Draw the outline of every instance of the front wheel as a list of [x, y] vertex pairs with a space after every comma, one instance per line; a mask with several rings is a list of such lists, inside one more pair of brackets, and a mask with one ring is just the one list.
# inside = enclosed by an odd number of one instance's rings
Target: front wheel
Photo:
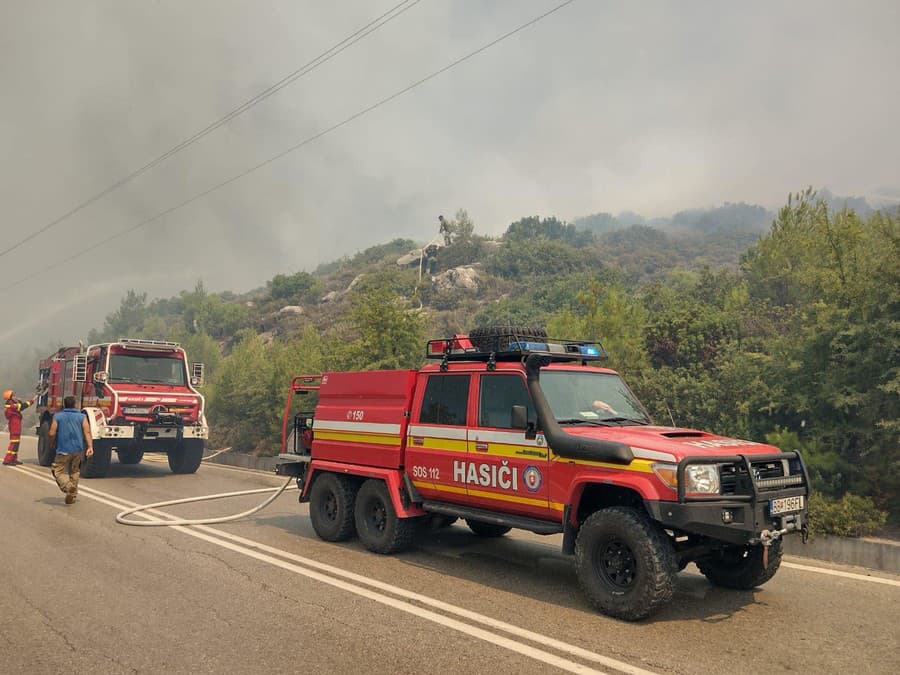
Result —
[[37, 447], [38, 463], [42, 466], [47, 467], [52, 465], [56, 454], [55, 449], [50, 448], [49, 435], [49, 431], [50, 425], [49, 421], [44, 420], [41, 423], [37, 433], [38, 438]]
[[111, 459], [112, 447], [111, 443], [106, 440], [93, 440], [93, 453], [91, 457], [84, 456], [81, 467], [81, 476], [88, 478], [101, 478], [106, 476], [108, 471]]
[[414, 540], [416, 520], [408, 518], [398, 518], [385, 482], [379, 479], [369, 479], [361, 487], [356, 497], [355, 512], [355, 524], [360, 540], [368, 550], [383, 554], [393, 553], [407, 548]]
[[781, 538], [771, 543], [767, 556], [764, 555], [763, 545], [729, 547], [706, 558], [697, 560], [696, 563], [701, 572], [713, 585], [736, 590], [750, 590], [767, 582], [775, 575], [781, 564], [783, 554]]
[[183, 439], [177, 447], [167, 452], [169, 466], [172, 472], [176, 474], [191, 474], [196, 472], [200, 465], [203, 457], [204, 445], [204, 439]]
[[604, 614], [630, 621], [644, 619], [672, 599], [674, 591], [677, 563], [672, 546], [662, 531], [640, 511], [625, 507], [610, 507], [594, 513], [585, 520], [579, 530], [575, 548], [576, 573], [581, 587], [592, 604]]

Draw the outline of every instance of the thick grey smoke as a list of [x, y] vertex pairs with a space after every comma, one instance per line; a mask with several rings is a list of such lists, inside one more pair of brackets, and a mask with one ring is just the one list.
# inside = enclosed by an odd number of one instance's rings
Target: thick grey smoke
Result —
[[[895, 128], [900, 112], [898, 10], [897, 2], [659, 2], [621, 3], [579, 0], [549, 18], [403, 97], [183, 210], [18, 287], [1, 301], [4, 316], [3, 343], [71, 341], [102, 321], [129, 287], [165, 298], [202, 280], [210, 290], [247, 291], [279, 273], [302, 270], [396, 237], [428, 240], [436, 233], [436, 215], [466, 207], [481, 233], [499, 235], [513, 219], [532, 214], [572, 218], [598, 211], [634, 210], [651, 216], [731, 201], [777, 207], [791, 190], [826, 185], [838, 194], [898, 197], [900, 142]], [[0, 141], [4, 150], [0, 186], [0, 236], [8, 246], [194, 133], [337, 42], [394, 4], [393, 0], [329, 3], [272, 0], [262, 3], [93, 0], [3, 1], [0, 28]], [[402, 17], [164, 164], [1, 260], [4, 279], [16, 281], [179, 202], [356, 112], [557, 4], [556, 0], [424, 0]]]

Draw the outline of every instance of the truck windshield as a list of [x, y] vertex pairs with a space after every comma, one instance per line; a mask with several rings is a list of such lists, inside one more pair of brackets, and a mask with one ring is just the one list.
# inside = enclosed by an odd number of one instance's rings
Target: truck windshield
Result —
[[109, 361], [109, 382], [124, 382], [175, 385], [181, 386], [185, 385], [185, 368], [182, 360], [174, 358], [128, 354], [111, 354]]
[[543, 370], [540, 375], [540, 385], [556, 419], [562, 423], [597, 422], [650, 424], [650, 420], [643, 406], [620, 377], [616, 374], [580, 371], [554, 370]]

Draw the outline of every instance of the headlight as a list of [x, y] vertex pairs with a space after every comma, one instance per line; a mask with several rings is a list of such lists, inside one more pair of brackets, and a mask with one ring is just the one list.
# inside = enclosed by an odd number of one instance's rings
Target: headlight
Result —
[[719, 492], [720, 488], [720, 483], [718, 466], [714, 464], [693, 464], [687, 466], [685, 472], [686, 482], [685, 493], [695, 493], [714, 494]]
[[[686, 467], [685, 474], [685, 494], [717, 494], [720, 489], [720, 481], [718, 468], [717, 464], [691, 464]], [[677, 489], [678, 484], [677, 477], [677, 465], [666, 463], [657, 463], [652, 465], [652, 469], [657, 477], [672, 490]]]

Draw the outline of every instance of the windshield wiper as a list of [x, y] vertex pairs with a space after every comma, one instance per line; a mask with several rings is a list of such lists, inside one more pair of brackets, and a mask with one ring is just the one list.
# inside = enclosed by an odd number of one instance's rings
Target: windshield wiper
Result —
[[110, 378], [109, 377], [109, 382], [134, 382], [133, 378], [121, 376], [115, 376]]
[[568, 418], [564, 419], [557, 419], [556, 422], [561, 425], [573, 425], [582, 424], [599, 425], [603, 425], [601, 421], [595, 420], [591, 420], [580, 418]]
[[645, 420], [641, 420], [623, 417], [609, 417], [607, 418], [603, 418], [599, 421], [607, 423], [617, 423], [626, 422], [635, 424], [640, 425], [646, 425], [649, 423]]

